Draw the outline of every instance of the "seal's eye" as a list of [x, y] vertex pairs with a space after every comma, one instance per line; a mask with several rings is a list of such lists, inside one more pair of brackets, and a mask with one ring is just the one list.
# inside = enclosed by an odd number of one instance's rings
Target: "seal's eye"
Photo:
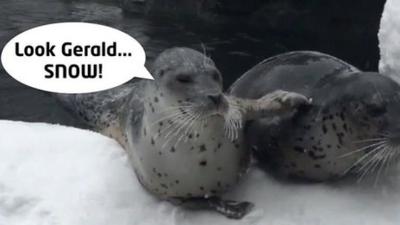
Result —
[[367, 107], [369, 114], [373, 117], [377, 117], [383, 115], [387, 110], [385, 106], [381, 105], [377, 106], [379, 105], [370, 105]]
[[211, 76], [214, 81], [219, 81], [220, 79], [220, 77], [218, 73], [216, 71], [214, 74], [213, 72]]
[[181, 83], [187, 84], [188, 83], [192, 83], [193, 81], [192, 77], [189, 75], [183, 74], [179, 74], [176, 78], [177, 81]]

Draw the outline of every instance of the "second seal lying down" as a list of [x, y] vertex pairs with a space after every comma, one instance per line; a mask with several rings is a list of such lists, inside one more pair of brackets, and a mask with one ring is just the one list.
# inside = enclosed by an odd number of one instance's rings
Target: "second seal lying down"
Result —
[[393, 163], [398, 162], [400, 150], [400, 85], [389, 78], [374, 72], [362, 72], [353, 66], [332, 56], [317, 52], [303, 51], [283, 54], [267, 59], [251, 69], [232, 85], [230, 92], [232, 95], [244, 98], [257, 98], [278, 89], [300, 93], [312, 99], [312, 106], [301, 109], [294, 117], [290, 118], [277, 120], [272, 123], [267, 119], [258, 119], [249, 124], [247, 131], [247, 140], [253, 148], [256, 155], [262, 165], [275, 172], [281, 177], [289, 177], [317, 181], [325, 181], [341, 177], [348, 174], [357, 174], [361, 180], [368, 175], [374, 174], [376, 178]]
[[224, 95], [222, 91], [222, 78], [212, 60], [197, 51], [185, 48], [174, 48], [165, 51], [156, 59], [150, 70], [155, 80], [141, 80], [107, 91], [89, 94], [69, 95], [58, 95], [64, 105], [82, 118], [96, 130], [117, 140], [125, 147], [133, 167], [141, 184], [154, 195], [189, 207], [213, 209], [231, 218], [241, 218], [248, 212], [252, 205], [251, 203], [222, 200], [217, 197], [235, 185], [248, 168], [249, 152], [242, 134], [242, 125], [245, 120], [267, 115], [278, 115], [292, 111], [299, 105], [308, 104], [308, 100], [302, 95], [281, 91], [270, 93], [255, 100], [246, 100]]

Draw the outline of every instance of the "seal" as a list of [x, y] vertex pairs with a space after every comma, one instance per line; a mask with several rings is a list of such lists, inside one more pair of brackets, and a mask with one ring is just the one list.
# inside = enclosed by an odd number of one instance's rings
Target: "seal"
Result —
[[334, 180], [344, 176], [362, 179], [369, 175], [375, 174], [376, 182], [383, 170], [398, 160], [400, 147], [400, 109], [399, 98], [400, 88], [398, 84], [389, 78], [374, 72], [363, 72], [351, 65], [329, 55], [317, 52], [305, 51], [299, 51], [279, 55], [265, 60], [248, 71], [231, 86], [229, 93], [234, 96], [245, 98], [255, 98], [278, 89], [300, 93], [312, 99], [312, 106], [302, 107], [294, 117], [272, 121], [260, 118], [248, 123], [246, 131], [246, 139], [252, 147], [260, 165], [279, 177], [290, 178], [313, 181], [323, 181]]
[[224, 95], [222, 91], [222, 77], [212, 60], [199, 52], [186, 48], [172, 48], [161, 53], [154, 62], [150, 70], [156, 80], [138, 80], [110, 90], [91, 94], [67, 95], [63, 94], [57, 95], [64, 105], [82, 118], [96, 130], [119, 141], [125, 148], [140, 183], [150, 192], [158, 197], [188, 207], [213, 209], [231, 218], [241, 218], [252, 208], [252, 203], [223, 200], [218, 197], [235, 185], [248, 169], [250, 152], [243, 140], [242, 129], [243, 121], [264, 116], [291, 112], [298, 106], [309, 102], [304, 96], [279, 90], [265, 95], [255, 100], [247, 100]]

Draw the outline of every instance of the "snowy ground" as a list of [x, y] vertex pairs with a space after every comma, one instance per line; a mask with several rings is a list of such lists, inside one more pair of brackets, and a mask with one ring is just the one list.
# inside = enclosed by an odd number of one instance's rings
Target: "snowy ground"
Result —
[[381, 59], [379, 64], [379, 68], [380, 72], [391, 77], [395, 80], [400, 83], [400, 0], [387, 0], [385, 6], [381, 21], [379, 35], [378, 33]]
[[380, 184], [378, 188], [368, 188], [363, 185], [342, 185], [338, 187], [319, 185], [299, 185], [279, 183], [255, 168], [236, 190], [227, 196], [236, 199], [249, 200], [257, 204], [253, 212], [240, 221], [229, 220], [213, 212], [188, 211], [157, 200], [145, 192], [138, 183], [128, 163], [124, 152], [115, 141], [94, 132], [56, 125], [5, 121], [0, 121], [0, 216], [0, 225], [117, 225], [204, 224], [221, 224], [316, 225], [369, 224], [373, 225], [400, 224], [400, 184], [387, 182]]

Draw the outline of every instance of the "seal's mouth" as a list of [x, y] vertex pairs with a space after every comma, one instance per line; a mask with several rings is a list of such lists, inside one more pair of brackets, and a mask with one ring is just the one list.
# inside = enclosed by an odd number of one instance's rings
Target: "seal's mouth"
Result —
[[[176, 143], [183, 141], [189, 141], [199, 133], [208, 128], [213, 124], [209, 124], [211, 117], [218, 117], [225, 123], [220, 128], [224, 130], [226, 138], [227, 137], [233, 141], [239, 137], [239, 131], [242, 127], [242, 114], [238, 105], [233, 104], [229, 102], [228, 98], [222, 95], [219, 99], [208, 99], [204, 98], [187, 101], [182, 101], [177, 105], [169, 107], [160, 112], [160, 119], [153, 122], [153, 126], [159, 129], [159, 133], [164, 135], [168, 142], [174, 139]], [[219, 129], [219, 127], [214, 128]]]
[[228, 102], [225, 96], [221, 95], [217, 101], [212, 100], [208, 105], [209, 109], [210, 116], [211, 115], [223, 116], [224, 117], [227, 112], [229, 107]]

